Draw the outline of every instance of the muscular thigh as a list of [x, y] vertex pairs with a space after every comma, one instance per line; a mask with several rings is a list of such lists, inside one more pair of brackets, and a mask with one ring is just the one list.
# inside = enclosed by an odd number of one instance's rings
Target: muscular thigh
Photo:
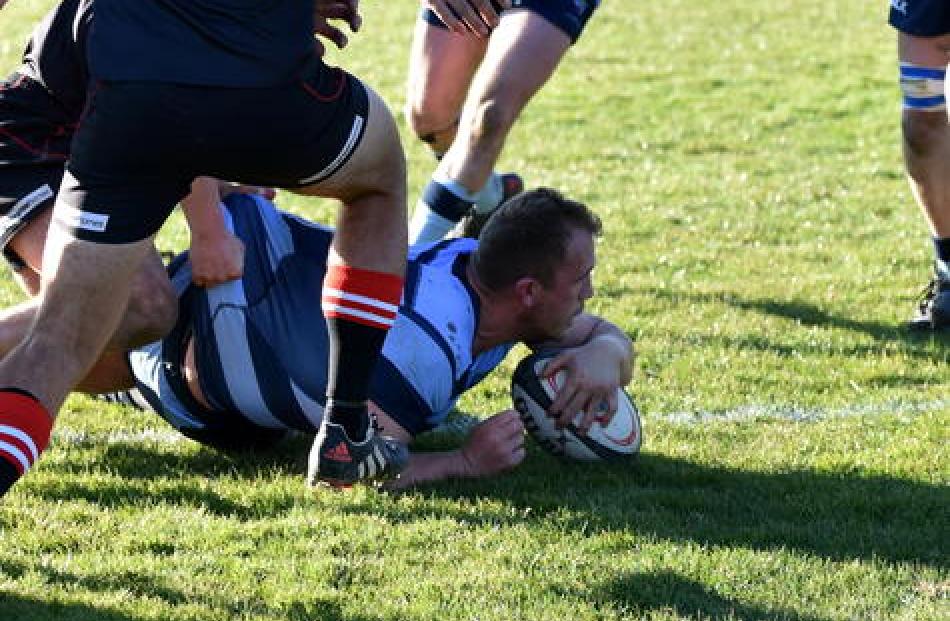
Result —
[[493, 34], [485, 58], [476, 77], [470, 96], [475, 101], [492, 101], [520, 109], [547, 81], [556, 69], [570, 45], [570, 40], [566, 34], [550, 22], [536, 13], [528, 11], [515, 11], [504, 15], [500, 24]]
[[482, 39], [460, 36], [449, 31], [443, 26], [435, 25], [429, 20], [421, 18], [416, 23], [410, 55], [407, 102], [418, 131], [428, 133], [447, 129], [457, 121], [473, 76], [484, 55], [487, 43]]
[[512, 10], [528, 10], [539, 15], [562, 31], [575, 43], [586, 27], [588, 21], [600, 4], [600, 0], [512, 0]]
[[899, 32], [898, 37], [898, 56], [900, 61], [930, 67], [945, 67], [950, 65], [950, 34], [933, 37], [919, 37]]
[[366, 193], [404, 191], [405, 181], [405, 161], [394, 120], [386, 105], [375, 91], [363, 85], [366, 98], [366, 113], [361, 118], [362, 130], [355, 143], [340, 163], [327, 174], [322, 174], [307, 186], [290, 189], [302, 194], [335, 198], [347, 202], [353, 198]]

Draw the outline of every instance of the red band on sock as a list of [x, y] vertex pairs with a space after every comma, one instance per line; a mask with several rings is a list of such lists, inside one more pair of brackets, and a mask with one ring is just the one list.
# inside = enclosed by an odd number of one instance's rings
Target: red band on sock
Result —
[[0, 390], [0, 457], [13, 465], [21, 475], [30, 468], [48, 444], [53, 424], [52, 418], [43, 406], [35, 399], [19, 393]]
[[329, 318], [342, 319], [387, 330], [394, 321], [402, 293], [403, 279], [397, 275], [341, 265], [330, 265], [323, 284], [322, 298], [324, 315]]

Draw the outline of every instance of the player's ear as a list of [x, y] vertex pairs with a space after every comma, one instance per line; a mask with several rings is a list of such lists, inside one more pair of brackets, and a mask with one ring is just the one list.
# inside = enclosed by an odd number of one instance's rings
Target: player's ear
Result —
[[528, 308], [533, 308], [538, 302], [542, 287], [540, 282], [535, 278], [529, 276], [525, 276], [514, 282], [514, 289], [517, 298], [523, 307]]

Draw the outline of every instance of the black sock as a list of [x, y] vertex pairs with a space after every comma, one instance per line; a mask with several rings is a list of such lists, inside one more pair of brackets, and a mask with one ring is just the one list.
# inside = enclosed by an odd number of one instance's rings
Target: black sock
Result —
[[937, 259], [946, 263], [950, 263], [950, 238], [933, 238], [936, 257]]
[[0, 459], [0, 496], [4, 495], [20, 477], [20, 472], [14, 467], [12, 463], [2, 459]]
[[329, 265], [324, 281], [322, 303], [328, 329], [329, 347], [326, 415], [329, 421], [341, 425], [351, 440], [360, 440], [366, 437], [369, 421], [366, 404], [371, 376], [381, 353], [386, 334], [394, 322], [402, 294], [403, 278], [397, 275], [343, 265]]
[[[328, 389], [327, 414], [329, 421], [341, 425], [351, 439], [358, 440], [364, 438], [368, 430], [369, 418], [366, 412], [366, 400], [370, 378], [380, 354], [386, 330], [336, 318], [327, 318], [330, 337], [330, 357], [328, 363]], [[345, 369], [345, 373], [340, 373], [341, 369]]]

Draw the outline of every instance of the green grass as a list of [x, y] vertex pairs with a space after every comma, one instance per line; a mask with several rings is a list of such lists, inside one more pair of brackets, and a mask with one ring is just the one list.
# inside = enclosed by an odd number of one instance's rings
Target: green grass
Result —
[[[306, 441], [257, 456], [224, 455], [175, 438], [157, 418], [72, 397], [60, 419], [51, 450], [0, 506], [0, 620], [160, 620], [646, 619], [659, 620], [939, 620], [949, 618], [950, 338], [909, 335], [900, 327], [929, 271], [928, 235], [902, 175], [894, 34], [885, 23], [885, 3], [804, 0], [788, 3], [680, 0], [652, 3], [607, 0], [555, 78], [530, 106], [508, 142], [501, 165], [590, 203], [606, 220], [593, 307], [635, 336], [640, 354], [633, 392], [644, 413], [647, 438], [638, 464], [620, 467], [566, 465], [533, 448], [519, 471], [491, 481], [449, 483], [395, 497], [362, 488], [346, 494], [313, 493], [302, 485]], [[400, 112], [414, 2], [364, 2], [365, 29], [336, 60], [362, 75]], [[49, 0], [14, 0], [0, 15], [0, 64], [13, 68], [31, 21], [43, 13]], [[507, 407], [507, 374], [515, 359], [461, 402], [464, 411], [480, 414]], [[401, 122], [415, 197], [434, 164]], [[282, 196], [282, 206], [328, 221], [329, 205]], [[177, 218], [161, 237], [165, 247], [183, 247], [186, 237]], [[3, 304], [20, 299], [8, 277], [0, 285]], [[451, 441], [442, 436], [420, 442], [425, 448]]]

